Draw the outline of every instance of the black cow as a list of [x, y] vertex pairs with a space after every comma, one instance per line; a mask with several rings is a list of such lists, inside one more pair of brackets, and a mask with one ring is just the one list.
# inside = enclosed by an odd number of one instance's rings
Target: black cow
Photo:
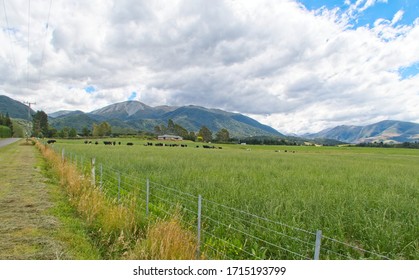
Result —
[[128, 142], [127, 145], [129, 146], [133, 146], [133, 143], [132, 142]]
[[56, 143], [56, 140], [52, 139], [50, 140], [48, 140], [47, 143], [50, 144]]

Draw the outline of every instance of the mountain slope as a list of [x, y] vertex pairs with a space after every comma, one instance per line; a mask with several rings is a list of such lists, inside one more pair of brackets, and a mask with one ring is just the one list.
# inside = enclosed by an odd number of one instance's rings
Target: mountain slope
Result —
[[65, 126], [69, 126], [74, 127], [78, 130], [85, 126], [90, 128], [94, 122], [108, 121], [113, 126], [127, 128], [144, 131], [153, 131], [156, 125], [166, 125], [169, 118], [189, 131], [197, 132], [202, 126], [206, 126], [214, 133], [223, 128], [229, 130], [231, 137], [246, 137], [258, 135], [267, 135], [284, 136], [270, 127], [262, 124], [253, 119], [240, 114], [228, 112], [216, 109], [209, 109], [197, 106], [186, 106], [180, 107], [162, 106], [152, 107], [137, 101], [127, 101], [110, 105], [100, 109], [87, 113], [77, 111], [73, 112], [59, 112], [52, 114], [59, 116], [51, 120], [51, 124], [55, 127], [59, 129]]
[[185, 106], [177, 109], [162, 116], [162, 119], [166, 121], [170, 119], [191, 131], [198, 131], [203, 125], [209, 128], [214, 133], [223, 128], [229, 130], [230, 134], [235, 137], [246, 137], [260, 135], [269, 135], [284, 136], [270, 127], [262, 124], [252, 119], [240, 114], [231, 113], [216, 109], [209, 109], [197, 106]]
[[395, 142], [399, 143], [404, 142], [410, 142], [419, 141], [419, 124], [392, 120], [386, 120], [380, 122], [364, 126], [338, 126], [334, 128], [321, 131], [317, 133], [306, 135], [305, 136], [309, 138], [328, 138], [350, 143], [377, 142]]
[[[23, 119], [28, 120], [28, 106], [27, 106], [20, 102], [3, 95], [0, 95], [0, 112], [4, 114], [8, 113], [11, 119], [12, 118]], [[31, 115], [35, 114], [35, 113], [31, 108], [30, 113]]]
[[152, 118], [150, 119], [159, 118], [163, 114], [169, 111], [176, 109], [177, 107], [164, 106], [156, 107], [151, 107], [145, 104], [138, 101], [127, 101], [109, 105], [109, 106], [99, 109], [91, 112], [90, 114], [101, 116], [110, 119], [132, 120], [145, 119]]

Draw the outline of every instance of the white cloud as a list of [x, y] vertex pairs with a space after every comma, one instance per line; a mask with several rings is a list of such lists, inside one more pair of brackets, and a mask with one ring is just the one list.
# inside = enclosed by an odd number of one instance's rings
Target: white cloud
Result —
[[[377, 20], [372, 27], [349, 28], [350, 19], [381, 1], [372, 0], [345, 1], [349, 8], [344, 11], [338, 9], [309, 12], [293, 0], [266, 1], [136, 1], [132, 0], [114, 1], [53, 1], [49, 25], [45, 28], [50, 0], [32, 2], [29, 60], [27, 54], [27, 1], [6, 2], [9, 26], [2, 22], [0, 52], [0, 88], [16, 99], [31, 99], [37, 102], [37, 108], [50, 112], [61, 109], [78, 109], [90, 111], [114, 102], [127, 100], [133, 91], [137, 93], [137, 99], [151, 105], [199, 105], [245, 113], [284, 132], [291, 133], [314, 131], [338, 124], [359, 124], [387, 118], [397, 118], [410, 121], [419, 121], [419, 114], [414, 110], [419, 104], [418, 75], [403, 80], [398, 70], [419, 62], [419, 20], [409, 26], [399, 24], [404, 11], [396, 11], [392, 20]], [[89, 94], [83, 89], [93, 85], [97, 90]]]

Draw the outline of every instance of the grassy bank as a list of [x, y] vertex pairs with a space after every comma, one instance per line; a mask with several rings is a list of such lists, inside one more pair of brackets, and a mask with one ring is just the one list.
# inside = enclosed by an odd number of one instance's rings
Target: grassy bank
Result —
[[194, 246], [196, 242], [191, 234], [182, 228], [176, 215], [171, 216], [166, 219], [150, 222], [141, 212], [134, 211], [136, 203], [135, 197], [128, 198], [123, 206], [114, 199], [108, 199], [97, 187], [92, 185], [91, 181], [80, 173], [72, 164], [62, 160], [60, 155], [38, 143], [37, 146], [48, 163], [59, 183], [66, 191], [71, 205], [81, 217], [85, 224], [89, 235], [93, 243], [94, 248], [98, 250], [102, 259], [194, 259], [195, 250]]

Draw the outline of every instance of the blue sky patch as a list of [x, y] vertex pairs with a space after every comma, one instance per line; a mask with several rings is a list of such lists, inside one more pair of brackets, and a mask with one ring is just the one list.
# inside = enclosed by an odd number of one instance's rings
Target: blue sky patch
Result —
[[137, 96], [137, 93], [136, 92], [132, 92], [128, 99], [130, 101], [134, 100]]
[[399, 72], [402, 78], [402, 79], [406, 79], [410, 78], [419, 74], [419, 62], [407, 67], [403, 67], [399, 69]]
[[[419, 0], [397, 0], [377, 1], [376, 3], [362, 11], [360, 10], [368, 2], [365, 0], [359, 6], [354, 19], [349, 23], [355, 28], [362, 26], [368, 26], [372, 27], [377, 19], [385, 19], [391, 21], [396, 13], [401, 10], [403, 11], [403, 17], [396, 24], [411, 25], [419, 15]], [[316, 10], [322, 7], [325, 7], [330, 10], [335, 8], [339, 8], [341, 13], [345, 13], [349, 10], [350, 6], [355, 4], [357, 0], [350, 0], [350, 4], [345, 4], [345, 0], [298, 0], [309, 10]]]
[[90, 94], [95, 92], [96, 90], [94, 86], [88, 86], [84, 88], [85, 92]]

